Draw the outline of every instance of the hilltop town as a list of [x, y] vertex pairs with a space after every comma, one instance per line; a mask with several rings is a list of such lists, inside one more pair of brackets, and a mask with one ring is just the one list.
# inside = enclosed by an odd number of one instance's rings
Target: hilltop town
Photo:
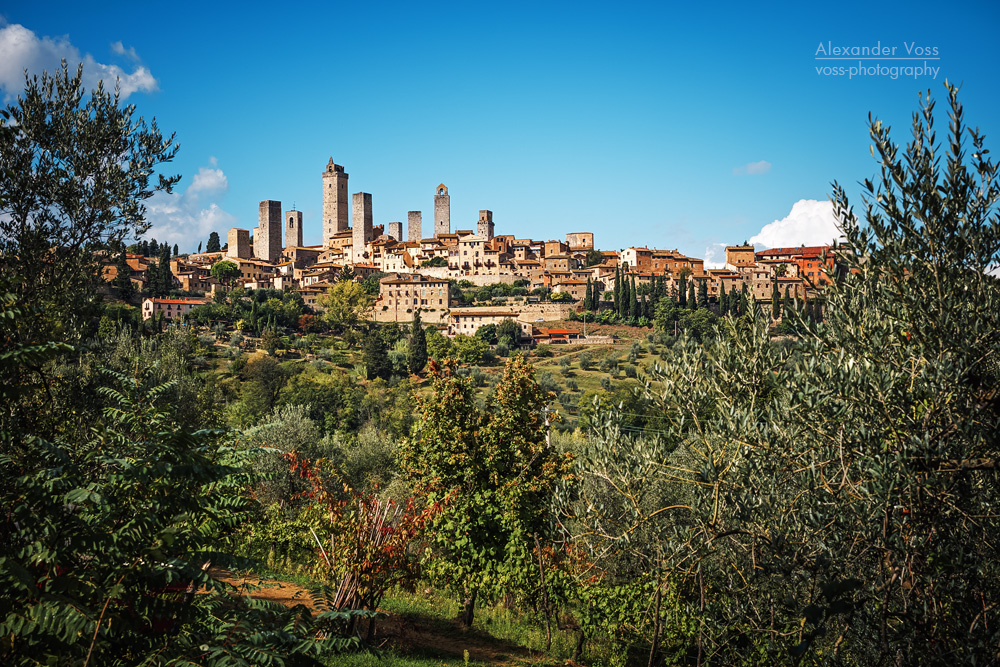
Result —
[[[685, 255], [677, 250], [631, 247], [620, 250], [599, 250], [592, 232], [568, 232], [562, 240], [531, 239], [496, 233], [492, 210], [481, 210], [473, 228], [452, 230], [450, 194], [445, 183], [434, 188], [432, 234], [424, 235], [422, 210], [408, 211], [405, 231], [402, 221], [373, 225], [372, 195], [361, 191], [348, 196], [348, 172], [331, 158], [322, 174], [322, 244], [310, 246], [303, 245], [304, 213], [295, 209], [283, 211], [281, 201], [267, 200], [259, 202], [258, 224], [253, 230], [229, 228], [224, 247], [170, 259], [170, 288], [190, 293], [184, 298], [149, 298], [142, 303], [145, 320], [161, 312], [166, 319], [177, 319], [205, 301], [203, 297], [238, 287], [248, 290], [272, 288], [299, 292], [305, 305], [322, 311], [321, 297], [348, 267], [354, 279], [379, 278], [379, 292], [370, 317], [379, 322], [410, 323], [418, 310], [424, 323], [436, 324], [449, 335], [474, 335], [479, 327], [509, 319], [519, 322], [525, 337], [541, 335], [534, 323], [567, 319], [579, 310], [597, 310], [601, 303], [612, 303], [616, 280], [628, 275], [639, 295], [648, 294], [657, 286], [685, 300], [689, 294], [717, 310], [725, 294], [744, 293], [751, 302], [770, 301], [774, 295], [810, 302], [827, 282], [834, 258], [825, 245], [758, 250], [746, 243], [725, 247], [725, 266], [705, 269], [704, 260]], [[469, 306], [457, 302], [449, 286], [458, 281], [464, 288], [500, 284], [516, 286], [524, 297], [509, 303]], [[136, 252], [126, 255], [132, 284], [139, 292], [148, 288], [157, 260]], [[239, 269], [233, 280], [223, 282], [212, 275], [214, 266], [227, 261]], [[117, 278], [118, 269], [110, 264], [104, 274], [109, 283]]]

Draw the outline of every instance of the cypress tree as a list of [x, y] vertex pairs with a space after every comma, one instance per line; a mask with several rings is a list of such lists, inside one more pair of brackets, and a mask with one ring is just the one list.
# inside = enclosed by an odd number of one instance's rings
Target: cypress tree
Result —
[[616, 310], [620, 310], [621, 298], [621, 282], [620, 267], [616, 266], [615, 280], [614, 291], [614, 306]]
[[682, 273], [679, 278], [678, 297], [678, 304], [681, 308], [687, 305], [687, 282], [686, 275]]
[[687, 304], [688, 308], [692, 310], [696, 309], [697, 305], [694, 282], [693, 281], [689, 283], [689, 291], [688, 295]]
[[783, 308], [783, 317], [786, 318], [790, 316], [792, 308], [792, 304], [791, 299], [789, 292], [789, 287], [786, 285], [782, 304]]
[[631, 316], [635, 318], [639, 317], [644, 313], [640, 308], [639, 298], [637, 292], [635, 276], [633, 275], [631, 283]]
[[166, 296], [172, 288], [172, 273], [170, 269], [170, 247], [166, 244], [162, 244], [157, 267], [158, 287], [162, 296]]
[[217, 232], [213, 231], [210, 234], [206, 247], [206, 252], [219, 252], [221, 249], [221, 243], [219, 235]]
[[725, 287], [724, 281], [720, 280], [719, 312], [720, 316], [725, 316], [728, 312], [728, 296]]
[[777, 320], [780, 314], [780, 303], [777, 279], [775, 276], [772, 283], [772, 319]]
[[116, 269], [117, 273], [115, 283], [118, 293], [118, 297], [123, 301], [127, 303], [131, 303], [135, 292], [133, 284], [130, 277], [131, 269], [127, 262], [126, 250], [123, 246], [116, 262]]
[[627, 276], [623, 275], [619, 277], [619, 289], [616, 295], [616, 301], [615, 305], [618, 316], [623, 318], [627, 316], [628, 286]]
[[173, 249], [173, 256], [175, 256], [175, 257], [179, 255], [179, 248], [177, 244], [174, 244]]
[[629, 318], [634, 315], [632, 304], [633, 304], [634, 296], [631, 283], [627, 275], [623, 277], [623, 301], [624, 317]]
[[392, 372], [392, 365], [389, 360], [385, 343], [378, 331], [369, 331], [364, 347], [362, 356], [366, 367], [366, 380], [372, 380], [376, 378], [389, 379]]
[[158, 243], [155, 239], [151, 239], [149, 246], [149, 256], [154, 257], [158, 257], [160, 253], [160, 248]]
[[419, 308], [414, 313], [414, 317], [412, 325], [408, 349], [407, 366], [410, 373], [415, 374], [420, 372], [426, 364], [428, 358], [426, 338], [426, 333], [422, 325], [419, 313]]
[[698, 287], [698, 308], [708, 308], [708, 301], [707, 280], [700, 280]]
[[593, 294], [591, 280], [588, 276], [587, 282], [587, 286], [583, 305], [585, 310], [593, 310]]

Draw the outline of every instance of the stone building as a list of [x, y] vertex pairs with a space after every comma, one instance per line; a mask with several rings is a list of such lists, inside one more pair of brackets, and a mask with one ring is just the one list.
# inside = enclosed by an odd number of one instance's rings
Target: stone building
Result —
[[249, 230], [235, 228], [231, 228], [228, 233], [228, 245], [226, 255], [227, 257], [239, 259], [249, 259], [252, 255]]
[[479, 210], [479, 219], [477, 225], [477, 235], [490, 241], [494, 236], [494, 227], [492, 210]]
[[429, 323], [445, 323], [451, 305], [448, 280], [444, 278], [435, 278], [420, 274], [398, 274], [383, 278], [380, 282], [380, 294], [374, 308], [375, 320], [379, 322], [412, 322], [414, 312], [420, 310], [421, 321]]
[[450, 197], [448, 193], [448, 188], [443, 184], [439, 184], [434, 199], [434, 236], [437, 237], [444, 235], [450, 234]]
[[280, 257], [282, 248], [282, 228], [281, 201], [265, 200], [259, 203], [259, 221], [258, 226], [254, 231], [254, 253], [257, 258], [276, 263]]
[[388, 222], [388, 228], [387, 235], [393, 239], [397, 242], [401, 242], [404, 240], [402, 236], [402, 222]]
[[285, 214], [286, 226], [285, 230], [286, 234], [285, 247], [301, 247], [303, 244], [303, 213], [295, 210], [291, 210]]
[[142, 312], [142, 316], [143, 320], [147, 320], [159, 313], [162, 313], [165, 319], [170, 320], [180, 318], [194, 308], [209, 302], [203, 299], [147, 298], [143, 301]]
[[323, 193], [323, 245], [328, 246], [329, 242], [337, 233], [346, 231], [349, 227], [350, 219], [348, 188], [348, 175], [343, 166], [335, 164], [331, 157], [325, 170], [322, 175]]
[[755, 251], [753, 245], [742, 245], [740, 246], [727, 246], [725, 249], [725, 267], [731, 271], [741, 272], [747, 269], [752, 269], [756, 262]]
[[451, 310], [447, 319], [448, 326], [447, 335], [451, 337], [461, 334], [469, 336], [474, 336], [479, 328], [490, 324], [498, 325], [506, 319], [510, 319], [516, 322], [522, 330], [522, 337], [530, 337], [531, 331], [531, 324], [521, 320], [521, 313], [506, 309], [498, 309], [471, 307], [457, 308]]
[[421, 211], [409, 211], [407, 224], [408, 226], [408, 242], [419, 243], [422, 238], [422, 215]]
[[584, 251], [594, 249], [594, 235], [590, 232], [578, 232], [576, 233], [570, 233], [566, 235], [566, 244], [574, 251]]
[[365, 246], [373, 240], [372, 194], [360, 192], [353, 195], [352, 236], [352, 263], [362, 263], [365, 259]]

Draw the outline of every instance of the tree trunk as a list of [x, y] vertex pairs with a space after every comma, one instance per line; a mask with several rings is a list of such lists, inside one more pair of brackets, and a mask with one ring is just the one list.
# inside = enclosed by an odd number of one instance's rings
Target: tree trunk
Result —
[[659, 649], [659, 642], [661, 630], [662, 585], [658, 578], [654, 606], [654, 623], [653, 636], [648, 660], [647, 667], [653, 667], [655, 663], [657, 653]]
[[579, 631], [577, 643], [575, 647], [574, 651], [570, 659], [575, 662], [580, 660], [581, 658], [585, 640], [585, 634], [582, 628]]
[[474, 611], [477, 594], [477, 590], [468, 591], [468, 589], [463, 600], [463, 609], [461, 617], [461, 620], [464, 626], [468, 628], [472, 627], [474, 616]]

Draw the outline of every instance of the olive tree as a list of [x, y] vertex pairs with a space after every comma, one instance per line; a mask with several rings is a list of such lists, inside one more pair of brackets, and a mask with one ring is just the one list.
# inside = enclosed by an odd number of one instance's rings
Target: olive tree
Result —
[[14, 285], [19, 302], [39, 306], [42, 313], [28, 322], [29, 337], [47, 329], [73, 336], [97, 295], [94, 287], [100, 279], [101, 264], [94, 252], [115, 253], [127, 237], [138, 237], [147, 230], [145, 201], [158, 191], [170, 192], [180, 177], [153, 176], [157, 167], [173, 159], [178, 147], [173, 136], [164, 137], [154, 119], [148, 123], [141, 117], [136, 118], [134, 105], [121, 106], [119, 92], [108, 92], [101, 85], [87, 94], [82, 83], [82, 64], [73, 75], [65, 63], [59, 72], [26, 78], [26, 89], [0, 116], [0, 274]]
[[[823, 323], [791, 313], [799, 337], [790, 345], [773, 346], [761, 312], [723, 320], [718, 338], [701, 345], [684, 336], [650, 378], [649, 393], [661, 405], [662, 456], [655, 460], [607, 430], [579, 460], [583, 497], [563, 503], [581, 527], [576, 536], [596, 559], [625, 552], [637, 534], [652, 540], [643, 553], [659, 553], [661, 592], [676, 589], [697, 629], [680, 654], [697, 664], [994, 664], [1000, 639], [1000, 558], [997, 472], [1000, 424], [1000, 284], [990, 273], [1000, 253], [997, 174], [978, 132], [966, 130], [956, 90], [949, 86], [950, 126], [943, 149], [934, 132], [934, 105], [929, 96], [914, 116], [911, 142], [899, 147], [884, 124], [870, 118], [870, 131], [881, 174], [863, 182], [864, 217], [858, 220], [842, 187], [834, 184], [833, 203], [846, 242], [830, 250], [837, 258], [834, 284], [825, 291]], [[655, 648], [664, 627], [658, 614], [646, 640]], [[645, 484], [626, 483], [639, 473]]]

